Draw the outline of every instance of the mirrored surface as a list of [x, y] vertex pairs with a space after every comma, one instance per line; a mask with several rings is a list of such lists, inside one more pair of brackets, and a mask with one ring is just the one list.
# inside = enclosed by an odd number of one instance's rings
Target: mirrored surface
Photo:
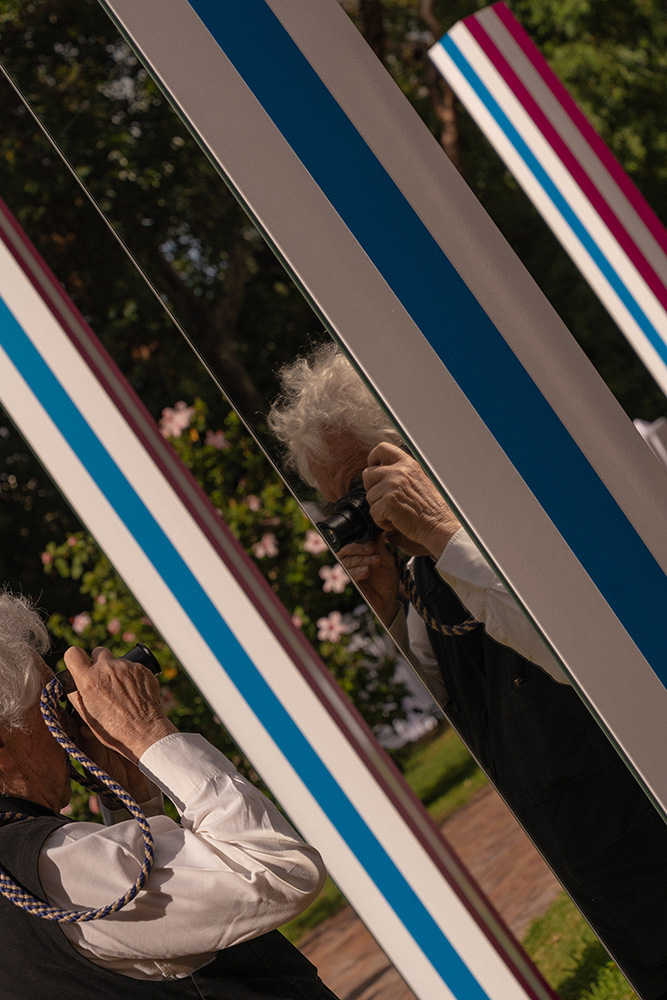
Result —
[[[329, 339], [305, 301], [134, 56], [94, 3], [70, 5], [31, 4], [29, 25], [17, 18], [5, 25], [0, 58], [72, 167], [72, 175], [64, 171], [51, 144], [39, 134], [26, 107], [5, 87], [3, 142], [7, 167], [3, 195], [153, 413], [184, 454], [201, 439], [213, 451], [191, 459], [224, 471], [206, 485], [218, 493], [223, 514], [265, 571], [296, 620], [316, 642], [329, 643], [324, 655], [378, 728], [384, 724], [388, 685], [397, 667], [370, 620], [362, 627], [353, 623], [358, 598], [315, 533], [301, 521], [299, 544], [293, 542], [300, 511], [294, 503], [291, 522], [284, 517], [281, 485], [276, 481], [274, 501], [265, 495], [269, 466], [201, 371], [201, 361], [270, 456], [282, 466], [282, 450], [267, 431], [265, 417], [279, 389], [279, 366]], [[643, 845], [654, 813], [572, 690], [548, 674], [476, 629], [461, 641], [453, 658], [441, 650], [458, 640], [398, 635], [404, 647], [409, 643], [435, 695], [514, 811], [566, 883], [578, 879], [580, 905], [622, 875], [633, 845], [597, 859], [595, 872], [584, 862], [631, 831]], [[337, 502], [364, 470], [368, 454], [348, 456], [340, 442], [330, 442], [336, 478], [313, 475], [329, 503]], [[456, 626], [468, 616], [420, 556], [426, 577], [419, 581], [436, 616]], [[155, 289], [133, 276], [124, 256], [87, 204], [88, 193]], [[382, 651], [368, 668], [353, 638], [367, 633]], [[290, 472], [286, 478], [304, 503], [321, 503], [321, 497]], [[316, 564], [310, 584], [293, 571], [307, 545]], [[428, 725], [437, 715], [416, 687], [414, 716]], [[57, 524], [45, 550], [56, 566], [65, 533]], [[392, 625], [399, 613], [397, 584], [392, 581], [394, 605], [376, 610]], [[184, 349], [156, 296], [170, 311], [195, 353]], [[653, 927], [660, 924], [658, 902], [638, 900]], [[617, 908], [635, 928], [642, 914], [630, 912], [619, 887]], [[590, 914], [605, 937], [612, 935], [597, 910]], [[329, 612], [319, 603], [327, 593], [333, 601]], [[204, 401], [191, 411], [196, 396]]]

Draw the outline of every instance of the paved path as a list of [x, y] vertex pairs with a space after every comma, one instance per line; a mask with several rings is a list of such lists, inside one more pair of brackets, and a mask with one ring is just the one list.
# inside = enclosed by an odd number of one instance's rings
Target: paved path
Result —
[[[497, 794], [488, 785], [442, 826], [444, 835], [515, 935], [520, 939], [532, 921], [544, 912], [560, 891], [559, 885]], [[342, 1000], [415, 1000], [414, 996], [350, 908], [346, 907], [315, 930], [301, 942], [300, 948], [318, 967], [321, 977]]]

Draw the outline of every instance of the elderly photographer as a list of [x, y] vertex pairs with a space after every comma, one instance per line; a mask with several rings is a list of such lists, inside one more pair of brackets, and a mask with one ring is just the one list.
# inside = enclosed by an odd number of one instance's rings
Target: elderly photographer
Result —
[[[303, 911], [320, 891], [325, 875], [318, 853], [299, 838], [274, 805], [245, 780], [221, 753], [196, 734], [180, 734], [161, 710], [158, 681], [143, 665], [114, 657], [107, 649], [97, 648], [90, 659], [80, 648], [69, 648], [64, 657], [78, 690], [69, 697], [82, 721], [62, 719], [73, 741], [145, 806], [155, 842], [155, 864], [142, 891], [121, 911], [90, 922], [57, 924], [22, 910], [0, 895], [0, 925], [3, 941], [3, 997], [126, 998], [142, 997], [229, 998], [333, 998], [312, 965], [274, 929]], [[67, 756], [46, 727], [39, 708], [40, 692], [53, 674], [42, 659], [50, 641], [41, 618], [27, 600], [3, 593], [0, 604], [0, 812], [24, 814], [25, 819], [0, 826], [0, 866], [37, 898], [64, 909], [100, 908], [124, 894], [142, 866], [143, 848], [139, 827], [125, 812], [105, 812], [105, 825], [70, 821], [59, 813], [71, 798]], [[181, 815], [178, 823], [163, 815], [161, 791], [172, 800]]]
[[[382, 532], [375, 538], [342, 546], [339, 557], [371, 605], [407, 651], [426, 684], [564, 884], [646, 1000], [667, 998], [667, 940], [662, 930], [667, 912], [667, 828], [580, 700], [545, 644], [471, 540], [419, 464], [401, 448], [401, 438], [361, 379], [335, 345], [326, 344], [280, 370], [282, 392], [269, 413], [269, 428], [286, 447], [287, 462], [332, 505], [340, 501], [354, 486], [363, 485], [372, 520]], [[418, 605], [430, 618], [429, 624], [410, 606], [406, 624], [398, 569], [387, 543], [409, 556]], [[443, 634], [439, 626], [458, 626], [472, 615], [481, 625], [461, 634]]]

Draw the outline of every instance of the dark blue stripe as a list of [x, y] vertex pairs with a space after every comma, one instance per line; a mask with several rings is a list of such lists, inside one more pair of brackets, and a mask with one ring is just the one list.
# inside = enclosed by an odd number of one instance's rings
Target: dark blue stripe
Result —
[[67, 442], [183, 608], [252, 710], [320, 805], [390, 905], [441, 976], [462, 1000], [489, 1000], [486, 995], [413, 890], [259, 672], [172, 543], [150, 513], [0, 297], [0, 343]]
[[[663, 683], [667, 682], [662, 618], [667, 602], [667, 581], [662, 570], [577, 445], [436, 242], [265, 2], [246, 0], [241, 4], [216, 0], [188, 0], [196, 12], [423, 333], [565, 539]], [[410, 358], [396, 358], [397, 365], [410, 364]]]
[[455, 64], [513, 146], [555, 207], [597, 266], [662, 360], [667, 362], [667, 346], [615, 269], [571, 207], [566, 199], [491, 94], [451, 37], [445, 36], [439, 43]]

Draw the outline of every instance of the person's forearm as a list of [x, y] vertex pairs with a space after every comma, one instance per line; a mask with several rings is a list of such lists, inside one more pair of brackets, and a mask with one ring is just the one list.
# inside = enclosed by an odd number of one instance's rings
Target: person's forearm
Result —
[[[125, 912], [126, 919], [66, 925], [64, 932], [73, 945], [89, 958], [124, 974], [160, 979], [166, 975], [184, 976], [213, 957], [215, 952], [277, 928], [303, 911], [317, 897], [326, 876], [319, 852], [303, 843], [277, 808], [243, 778], [222, 754], [195, 734], [171, 734], [144, 753], [139, 767], [172, 799], [183, 815], [180, 824], [162, 815], [151, 820], [157, 858], [149, 879], [148, 892], [141, 895], [142, 920], [131, 920], [134, 903]], [[128, 890], [128, 871], [143, 860], [144, 844], [136, 823], [121, 823], [112, 830], [93, 824], [70, 823], [58, 828], [49, 837], [40, 856], [40, 878], [52, 905], [67, 906], [72, 898], [95, 909]], [[184, 941], [188, 950], [183, 958]]]
[[[183, 827], [204, 836], [209, 844], [218, 844], [225, 853], [238, 854], [241, 864], [262, 865], [267, 862], [277, 882], [298, 884], [298, 892], [319, 893], [326, 874], [319, 852], [304, 843], [276, 806], [240, 774], [228, 759], [202, 737], [195, 734], [176, 734], [151, 746], [141, 758], [139, 767], [172, 801], [181, 814]], [[179, 753], [179, 746], [184, 746], [186, 753]]]

